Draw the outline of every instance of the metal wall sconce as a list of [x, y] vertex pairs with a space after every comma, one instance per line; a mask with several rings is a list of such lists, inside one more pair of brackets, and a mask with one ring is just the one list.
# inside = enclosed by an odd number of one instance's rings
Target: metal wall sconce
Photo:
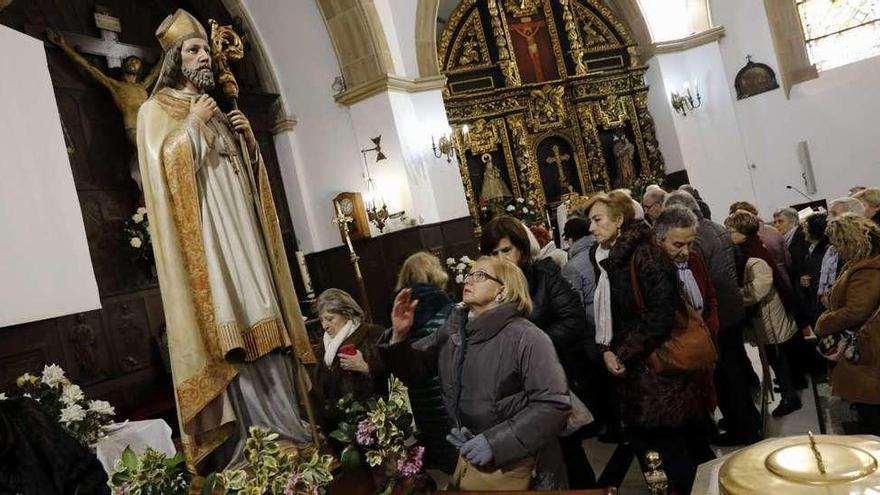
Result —
[[382, 233], [388, 219], [400, 217], [404, 215], [404, 211], [393, 213], [390, 214], [384, 199], [379, 192], [371, 175], [368, 163], [365, 155], [370, 152], [376, 152], [376, 162], [388, 159], [381, 149], [381, 135], [370, 139], [374, 145], [372, 148], [367, 148], [360, 150], [364, 164], [364, 177], [367, 183], [368, 195], [367, 215], [369, 221], [376, 225], [380, 233]]
[[440, 158], [446, 155], [447, 163], [451, 163], [454, 153], [454, 146], [453, 141], [448, 135], [444, 135], [439, 138], [439, 142], [435, 143], [433, 135], [432, 138], [432, 150], [435, 158]]
[[695, 88], [696, 102], [688, 86], [686, 85], [684, 94], [680, 95], [676, 92], [671, 92], [671, 104], [674, 110], [681, 115], [686, 116], [688, 111], [692, 111], [700, 107], [702, 103], [701, 96], [698, 89]]

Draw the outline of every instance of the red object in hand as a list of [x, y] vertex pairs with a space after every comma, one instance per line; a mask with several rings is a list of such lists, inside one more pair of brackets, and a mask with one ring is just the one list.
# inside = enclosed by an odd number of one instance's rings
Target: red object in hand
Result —
[[352, 356], [356, 355], [358, 351], [355, 345], [350, 344], [342, 346], [339, 350], [339, 354], [345, 355]]

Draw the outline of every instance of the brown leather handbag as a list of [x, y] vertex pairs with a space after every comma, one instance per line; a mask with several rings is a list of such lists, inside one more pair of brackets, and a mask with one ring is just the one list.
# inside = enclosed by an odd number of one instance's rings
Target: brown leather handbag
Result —
[[[680, 301], [675, 313], [674, 327], [671, 336], [650, 355], [646, 362], [653, 372], [660, 373], [676, 373], [714, 369], [717, 358], [717, 351], [709, 329], [699, 312], [690, 304], [680, 290]], [[644, 299], [638, 281], [634, 258], [630, 263], [630, 275], [637, 307], [642, 312], [645, 308]]]

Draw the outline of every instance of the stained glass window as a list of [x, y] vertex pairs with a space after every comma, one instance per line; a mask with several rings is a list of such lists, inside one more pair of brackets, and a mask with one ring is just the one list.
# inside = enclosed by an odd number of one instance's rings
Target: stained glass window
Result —
[[880, 0], [796, 0], [804, 31], [807, 46], [811, 62], [816, 65], [818, 70], [826, 70], [880, 54]]

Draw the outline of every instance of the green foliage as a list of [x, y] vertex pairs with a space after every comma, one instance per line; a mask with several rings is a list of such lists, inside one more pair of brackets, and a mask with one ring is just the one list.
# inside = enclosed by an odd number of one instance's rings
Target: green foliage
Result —
[[245, 447], [245, 465], [243, 469], [227, 470], [216, 476], [216, 486], [223, 489], [225, 495], [293, 495], [318, 493], [332, 481], [330, 469], [333, 460], [331, 456], [314, 453], [310, 459], [305, 461], [298, 459], [296, 454], [283, 452], [277, 444], [278, 434], [267, 432], [257, 427], [251, 427]]
[[191, 480], [191, 475], [186, 468], [184, 456], [179, 453], [170, 458], [165, 454], [149, 448], [139, 457], [131, 449], [127, 447], [120, 458], [116, 462], [113, 473], [108, 483], [114, 495], [187, 495]]

